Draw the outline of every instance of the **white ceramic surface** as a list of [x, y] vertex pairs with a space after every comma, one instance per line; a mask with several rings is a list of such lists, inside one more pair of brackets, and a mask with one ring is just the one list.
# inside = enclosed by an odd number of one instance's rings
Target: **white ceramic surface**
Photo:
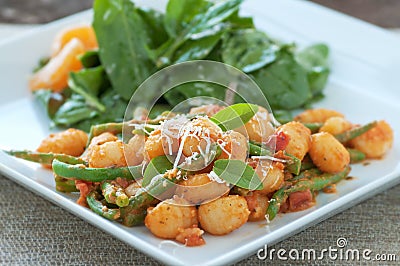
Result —
[[[266, 244], [270, 245], [282, 240], [299, 231], [353, 205], [358, 202], [400, 182], [400, 133], [400, 125], [397, 118], [400, 113], [400, 76], [397, 72], [400, 68], [400, 39], [391, 33], [371, 25], [305, 1], [289, 0], [247, 0], [243, 6], [243, 13], [254, 16], [257, 27], [266, 31], [272, 36], [288, 41], [294, 41], [301, 46], [319, 41], [327, 42], [332, 50], [332, 74], [326, 90], [326, 98], [317, 105], [342, 111], [350, 121], [362, 123], [377, 119], [386, 119], [395, 129], [395, 146], [383, 160], [373, 161], [368, 166], [354, 165], [351, 175], [357, 178], [351, 181], [342, 181], [337, 187], [337, 194], [319, 194], [316, 207], [301, 212], [279, 215], [268, 227], [265, 222], [249, 223], [231, 234], [223, 237], [205, 236], [207, 244], [201, 247], [187, 248], [164, 243], [155, 237], [144, 227], [128, 228], [116, 223], [107, 221], [89, 210], [74, 203], [76, 196], [55, 192], [52, 173], [34, 164], [9, 157], [0, 152], [0, 170], [12, 179], [85, 220], [160, 261], [174, 265], [210, 265], [231, 263], [247, 257]], [[88, 11], [57, 21], [4, 41], [0, 42], [0, 149], [35, 149], [40, 142], [49, 132], [49, 122], [39, 104], [34, 101], [27, 88], [27, 79], [40, 57], [48, 55], [51, 41], [59, 29], [65, 26], [90, 20], [92, 12]], [[144, 0], [139, 3], [162, 10], [166, 1], [152, 0]]]

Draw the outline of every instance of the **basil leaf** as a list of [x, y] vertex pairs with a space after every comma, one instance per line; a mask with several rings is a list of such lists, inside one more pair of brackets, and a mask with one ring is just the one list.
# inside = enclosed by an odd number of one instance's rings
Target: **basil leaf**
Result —
[[143, 176], [142, 187], [146, 187], [151, 181], [154, 177], [160, 174], [163, 174], [168, 170], [172, 169], [173, 165], [166, 156], [159, 156], [154, 158], [153, 158], [147, 166], [146, 168]]
[[288, 110], [298, 108], [304, 105], [312, 96], [308, 82], [306, 70], [296, 62], [291, 52], [284, 49], [281, 53], [280, 57], [273, 63], [253, 73], [252, 76], [267, 98], [269, 103], [273, 109], [281, 109]]
[[151, 39], [146, 31], [145, 23], [134, 4], [128, 0], [96, 0], [94, 3], [94, 20], [93, 25], [99, 45], [99, 53], [101, 61], [109, 77], [113, 87], [124, 99], [129, 100], [132, 95], [138, 86], [155, 71], [155, 67], [149, 55], [149, 46]]
[[218, 177], [224, 180], [229, 183], [245, 189], [254, 190], [260, 190], [263, 188], [263, 184], [256, 173], [253, 168], [249, 166], [245, 163], [239, 160], [234, 160], [222, 159], [218, 160], [214, 163], [213, 172], [218, 175]]
[[280, 47], [270, 40], [266, 34], [260, 31], [253, 29], [247, 29], [245, 30], [237, 30], [227, 35], [223, 38], [222, 53], [222, 58], [223, 62], [236, 67], [247, 73], [257, 70], [273, 62], [277, 59]]
[[256, 114], [258, 110], [258, 106], [256, 105], [245, 103], [239, 103], [227, 107], [223, 109], [210, 118], [210, 120], [217, 124], [221, 129], [225, 131], [232, 130], [238, 128], [242, 126], [246, 123]]

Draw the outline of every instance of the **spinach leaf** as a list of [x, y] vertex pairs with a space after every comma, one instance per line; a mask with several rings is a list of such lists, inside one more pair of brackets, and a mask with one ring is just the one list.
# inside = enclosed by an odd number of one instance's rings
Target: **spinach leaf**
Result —
[[330, 71], [328, 65], [329, 51], [329, 47], [324, 44], [314, 44], [300, 51], [296, 55], [296, 60], [307, 70], [308, 74], [308, 80], [311, 90], [314, 95], [321, 93], [327, 82]]
[[208, 82], [204, 82], [198, 81], [200, 82], [189, 82], [178, 86], [170, 90], [164, 94], [164, 98], [167, 100], [170, 105], [174, 106], [178, 104], [187, 99], [199, 96], [206, 96], [216, 98], [222, 100], [224, 99], [225, 95], [226, 88], [218, 84]]
[[246, 123], [256, 114], [258, 110], [258, 106], [256, 105], [245, 103], [239, 103], [227, 107], [223, 109], [210, 118], [213, 122], [219, 126], [223, 131], [232, 130], [238, 128], [242, 126]]
[[239, 10], [235, 11], [237, 12], [232, 13], [232, 14], [228, 19], [228, 21], [232, 29], [239, 29], [254, 28], [253, 18], [251, 17], [240, 17], [239, 14]]
[[166, 156], [159, 156], [154, 158], [153, 158], [147, 166], [144, 173], [143, 177], [142, 186], [145, 187], [149, 184], [154, 177], [160, 174], [164, 174], [167, 170], [173, 169], [173, 165]]
[[108, 75], [112, 85], [116, 92], [128, 101], [133, 93], [139, 85], [155, 71], [155, 69], [148, 53], [148, 47], [150, 38], [145, 30], [146, 28], [144, 20], [132, 2], [128, 0], [95, 0], [94, 5], [94, 20], [93, 25], [99, 45], [99, 53], [101, 61]]
[[70, 78], [75, 85], [80, 87], [86, 92], [94, 96], [96, 96], [110, 86], [110, 85], [103, 67], [99, 66], [97, 67], [83, 69], [77, 72], [70, 72]]
[[105, 106], [107, 111], [100, 115], [104, 118], [104, 122], [115, 122], [122, 121], [128, 104], [128, 102], [119, 95], [115, 94], [114, 90], [109, 89], [104, 93], [100, 96], [100, 100], [103, 105]]
[[147, 43], [149, 48], [152, 49], [159, 47], [161, 44], [165, 43], [168, 39], [168, 35], [165, 28], [164, 23], [164, 15], [156, 10], [144, 8], [138, 8], [138, 12], [142, 18], [144, 24], [143, 24], [148, 39], [146, 43]]
[[84, 69], [78, 72], [71, 72], [69, 76], [68, 85], [72, 91], [80, 95], [85, 99], [87, 104], [97, 109], [98, 111], [103, 112], [106, 110], [105, 106], [99, 102], [97, 96], [101, 88], [104, 84], [106, 82], [104, 70], [102, 66], [88, 69]]
[[65, 97], [62, 94], [58, 93], [54, 93], [50, 90], [46, 89], [42, 89], [34, 92], [34, 94], [35, 98], [39, 100], [44, 107], [45, 105], [45, 107], [48, 117], [52, 119], [59, 108], [65, 101]]
[[278, 59], [273, 63], [253, 73], [252, 76], [263, 92], [272, 108], [279, 109], [288, 110], [301, 107], [303, 105], [311, 98], [311, 94], [307, 78], [307, 73], [304, 68], [297, 63], [292, 53], [283, 49]]
[[223, 22], [234, 13], [238, 11], [240, 3], [244, 0], [225, 0], [216, 3], [208, 8], [202, 13], [196, 14], [187, 26], [182, 29], [176, 37], [172, 39], [161, 49], [162, 53], [158, 61], [158, 67], [161, 67], [166, 64], [170, 64], [174, 53], [186, 40], [196, 40], [219, 33], [226, 28]]
[[220, 159], [214, 163], [213, 172], [220, 178], [224, 180], [229, 183], [245, 189], [254, 190], [260, 190], [263, 188], [263, 184], [254, 170], [254, 169], [243, 162], [239, 160]]
[[91, 108], [86, 104], [85, 100], [81, 95], [73, 94], [64, 104], [60, 106], [60, 107], [55, 114], [53, 120], [54, 123], [59, 126], [70, 126], [74, 124], [83, 120], [90, 119], [94, 117], [98, 114], [95, 110]]
[[247, 29], [245, 30], [238, 30], [226, 35], [223, 39], [222, 52], [222, 58], [223, 62], [236, 67], [247, 73], [249, 73], [259, 69], [275, 61], [277, 58], [280, 47], [270, 40], [266, 34], [255, 29]]
[[219, 41], [221, 39], [222, 33], [217, 33], [217, 34], [205, 37], [198, 40], [189, 40], [184, 43], [176, 52], [174, 57], [175, 57], [173, 61], [176, 63], [184, 62], [186, 61], [203, 59], [208, 56], [213, 49]]
[[84, 68], [87, 68], [96, 67], [100, 65], [101, 65], [99, 55], [97, 50], [90, 50], [79, 56], [78, 57], [78, 58], [81, 62]]
[[169, 0], [168, 3], [164, 20], [165, 26], [169, 36], [173, 37], [177, 37], [180, 32], [186, 27], [188, 26], [194, 17], [205, 12], [211, 5], [210, 1], [200, 0], [187, 0], [183, 1], [181, 0]]

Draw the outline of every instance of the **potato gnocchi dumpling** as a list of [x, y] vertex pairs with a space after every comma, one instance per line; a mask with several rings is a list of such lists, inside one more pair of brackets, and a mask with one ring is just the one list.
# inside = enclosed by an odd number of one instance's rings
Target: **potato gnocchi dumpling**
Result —
[[88, 138], [87, 134], [80, 130], [72, 128], [58, 133], [51, 134], [45, 139], [41, 143], [37, 150], [38, 152], [47, 153], [56, 153], [65, 154], [73, 156], [80, 156], [84, 152]]
[[230, 195], [228, 196], [219, 198], [211, 202], [204, 204], [200, 205], [198, 211], [198, 216], [201, 227], [207, 232], [214, 235], [224, 235], [229, 233], [237, 229], [247, 222], [250, 212], [248, 208], [247, 203], [244, 197], [236, 195]]
[[293, 155], [302, 160], [309, 150], [310, 146], [310, 141], [311, 131], [301, 123], [294, 121], [282, 125], [278, 128], [278, 132], [282, 132], [289, 137], [289, 142], [285, 150], [288, 153]]
[[293, 120], [304, 123], [323, 123], [327, 120], [332, 117], [343, 117], [345, 116], [341, 113], [337, 111], [328, 109], [320, 108], [316, 108], [318, 109], [310, 109], [303, 112], [296, 116]]
[[349, 165], [350, 161], [350, 157], [349, 153], [346, 149], [335, 137], [330, 134], [325, 132], [314, 134], [311, 137], [311, 147], [309, 151], [310, 156], [313, 162], [321, 171], [329, 173], [337, 173], [342, 171]]
[[377, 124], [376, 126], [360, 136], [355, 138], [356, 139], [351, 140], [350, 145], [356, 149], [366, 154], [367, 158], [380, 158], [393, 146], [393, 142], [394, 136], [393, 131], [389, 124], [385, 121], [381, 120]]
[[[357, 163], [369, 158], [380, 158], [388, 152], [393, 144], [394, 133], [389, 124], [383, 120], [363, 125], [356, 125], [345, 119], [343, 114], [333, 110], [323, 109], [306, 110], [291, 121], [274, 129], [272, 118], [265, 108], [259, 107], [258, 112], [250, 118], [248, 106], [240, 105], [233, 106], [244, 114], [240, 116], [244, 124], [241, 128], [233, 128], [231, 121], [239, 112], [225, 113], [232, 108], [225, 109], [221, 117], [227, 116], [223, 127], [210, 118], [225, 107], [210, 105], [193, 108], [189, 114], [176, 114], [171, 112], [143, 126], [147, 121], [138, 119], [131, 123], [133, 135], [122, 141], [119, 136], [125, 124], [108, 124], [100, 125], [101, 130], [92, 130], [89, 138], [83, 131], [71, 129], [51, 135], [43, 141], [38, 149], [41, 153], [25, 151], [8, 151], [10, 155], [51, 166], [55, 174], [56, 189], [63, 192], [80, 190], [79, 204], [88, 207], [103, 217], [130, 226], [145, 224], [151, 233], [160, 238], [174, 240], [187, 246], [197, 246], [205, 244], [203, 234], [226, 235], [239, 228], [247, 222], [272, 221], [281, 213], [300, 211], [314, 206], [320, 193], [332, 192], [339, 181], [346, 178], [351, 170], [350, 163]], [[142, 118], [147, 119], [147, 112]]]
[[180, 233], [180, 229], [190, 228], [191, 227], [198, 224], [197, 215], [197, 211], [196, 207], [192, 206], [184, 206], [189, 204], [182, 199], [176, 198], [174, 199], [169, 199], [159, 203], [154, 207], [148, 208], [146, 217], [144, 222], [146, 227], [155, 235], [158, 237], [168, 239], [175, 239], [178, 235]]

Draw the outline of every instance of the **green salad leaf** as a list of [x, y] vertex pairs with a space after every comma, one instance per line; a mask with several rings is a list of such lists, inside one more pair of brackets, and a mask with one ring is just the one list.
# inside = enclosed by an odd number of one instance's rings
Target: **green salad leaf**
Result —
[[260, 190], [263, 188], [263, 184], [256, 173], [253, 168], [249, 166], [245, 163], [239, 160], [220, 159], [214, 162], [213, 172], [220, 178], [231, 184], [235, 185], [241, 188], [252, 190]]
[[288, 51], [282, 51], [279, 57], [275, 62], [268, 66], [263, 68], [252, 74], [253, 78], [260, 87], [264, 94], [267, 98], [272, 108], [281, 109], [292, 109], [299, 108], [305, 104], [311, 97], [310, 87], [308, 83], [306, 70], [300, 65], [296, 61], [292, 53]]
[[125, 99], [129, 100], [136, 88], [156, 70], [148, 52], [149, 46], [150, 33], [146, 31], [146, 26], [145, 21], [140, 14], [138, 10], [132, 2], [128, 0], [96, 0], [94, 3], [94, 18], [93, 25], [99, 45], [99, 51], [100, 59], [108, 75], [112, 85], [116, 92]]
[[[308, 107], [323, 97], [323, 89], [326, 85], [330, 73], [329, 64], [329, 48], [324, 44], [315, 44], [300, 50], [296, 49], [295, 45], [282, 43], [255, 28], [252, 18], [240, 16], [239, 8], [243, 0], [221, 0], [217, 1], [199, 0], [169, 0], [164, 14], [152, 9], [138, 7], [129, 0], [95, 0], [93, 5], [94, 15], [93, 25], [99, 45], [99, 50], [88, 51], [78, 57], [84, 69], [70, 74], [68, 86], [62, 93], [50, 92], [51, 88], [45, 88], [34, 93], [36, 98], [43, 103], [54, 125], [65, 127], [75, 127], [87, 130], [91, 124], [122, 121], [128, 101], [140, 84], [157, 71], [172, 64], [201, 59], [217, 61], [231, 65], [250, 75], [259, 86], [281, 121], [287, 121], [291, 116], [291, 110]], [[156, 103], [164, 105], [162, 109], [168, 109], [190, 98], [198, 96], [209, 96], [223, 101], [227, 98], [226, 88], [220, 85], [202, 81], [196, 81], [180, 85], [164, 94]], [[220, 124], [227, 130], [237, 125], [235, 121], [244, 122], [235, 120]], [[245, 102], [237, 95], [231, 100], [235, 103]], [[214, 72], [205, 75], [225, 76], [225, 73]], [[39, 67], [45, 66], [48, 60], [42, 60]]]
[[[174, 37], [170, 39], [166, 48], [161, 50], [163, 52], [158, 61], [158, 66], [161, 67], [166, 64], [170, 64], [172, 61], [172, 57], [177, 50], [185, 41], [201, 39], [205, 37], [214, 35], [219, 33], [225, 29], [224, 21], [230, 17], [233, 14], [238, 11], [240, 3], [244, 0], [223, 0], [201, 10], [196, 9], [189, 11], [192, 7], [186, 7], [186, 9], [189, 13], [189, 15], [168, 15], [165, 17], [173, 17], [169, 20], [169, 24], [174, 26], [169, 26], [169, 32]], [[192, 18], [188, 24], [182, 28], [179, 34], [175, 35], [176, 28], [183, 24], [175, 23], [176, 21], [185, 21], [192, 16]], [[198, 10], [196, 15], [192, 14]], [[171, 29], [175, 27], [175, 30]]]
[[238, 30], [226, 35], [223, 41], [222, 50], [222, 58], [223, 62], [236, 67], [247, 73], [255, 71], [273, 62], [277, 59], [280, 48], [279, 46], [269, 39], [265, 33], [254, 29], [246, 29], [244, 30]]

